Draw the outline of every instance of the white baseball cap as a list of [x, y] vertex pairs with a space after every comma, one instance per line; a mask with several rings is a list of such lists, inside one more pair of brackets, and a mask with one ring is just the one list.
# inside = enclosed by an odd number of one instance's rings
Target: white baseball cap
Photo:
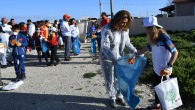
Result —
[[143, 22], [144, 26], [144, 27], [155, 26], [160, 27], [158, 28], [163, 28], [163, 26], [159, 25], [156, 17], [154, 16], [149, 17], [144, 18]]
[[53, 27], [49, 29], [52, 31], [57, 32], [57, 29], [55, 27]]

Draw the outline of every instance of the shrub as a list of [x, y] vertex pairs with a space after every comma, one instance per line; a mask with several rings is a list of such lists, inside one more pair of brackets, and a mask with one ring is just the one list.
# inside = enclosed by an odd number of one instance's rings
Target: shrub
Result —
[[[193, 98], [195, 95], [195, 46], [192, 46], [192, 43], [195, 42], [195, 30], [193, 30], [189, 32], [179, 32], [171, 33], [170, 35], [172, 40], [176, 47], [179, 52], [178, 58], [177, 59], [175, 63], [174, 62], [173, 72], [172, 76], [178, 78], [178, 82], [179, 84], [181, 97], [184, 99], [186, 99], [189, 101], [184, 100], [183, 102], [189, 103], [190, 100], [192, 104], [194, 100]], [[149, 83], [153, 72], [152, 65], [151, 55], [146, 55], [146, 56], [148, 60], [146, 67], [141, 76], [140, 79], [141, 82]], [[138, 50], [144, 48], [146, 45], [146, 35], [142, 34], [143, 35], [137, 35], [132, 37], [131, 40], [133, 43], [133, 44]]]

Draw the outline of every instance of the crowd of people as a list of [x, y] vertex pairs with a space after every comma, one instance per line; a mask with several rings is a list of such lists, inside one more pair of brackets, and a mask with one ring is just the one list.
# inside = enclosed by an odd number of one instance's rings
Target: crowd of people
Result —
[[[2, 17], [1, 21], [0, 30], [0, 38], [1, 56], [1, 68], [7, 68], [7, 65], [13, 65], [15, 70], [16, 77], [15, 81], [24, 80], [26, 77], [24, 60], [25, 62], [26, 55], [29, 51], [36, 50], [37, 52], [38, 61], [41, 63], [43, 58], [45, 59], [47, 67], [48, 66], [56, 66], [61, 64], [61, 63], [57, 55], [57, 52], [58, 46], [65, 44], [64, 59], [65, 61], [69, 61], [71, 60], [70, 55], [70, 50], [74, 47], [76, 46], [77, 48], [73, 50], [74, 54], [76, 55], [80, 54], [80, 43], [78, 39], [79, 31], [78, 26], [77, 28], [76, 20], [67, 14], [65, 14], [61, 20], [55, 20], [53, 24], [51, 23], [47, 20], [43, 20], [35, 22], [33, 22], [29, 19], [28, 18], [27, 23], [22, 22], [18, 24], [14, 24], [14, 19], [11, 19], [9, 23], [7, 19]], [[73, 46], [72, 43], [76, 41], [77, 41]], [[49, 60], [50, 57], [50, 62]]]
[[[116, 72], [114, 67], [115, 61], [123, 56], [125, 47], [130, 53], [135, 55], [135, 56], [144, 54], [151, 51], [152, 55], [152, 59], [154, 72], [155, 76], [152, 80], [154, 82], [154, 86], [161, 82], [161, 76], [167, 75], [172, 73], [172, 67], [178, 55], [178, 51], [163, 27], [158, 24], [157, 19], [155, 16], [147, 17], [143, 20], [143, 24], [146, 30], [147, 38], [148, 42], [146, 48], [139, 51], [131, 44], [129, 36], [129, 29], [132, 24], [132, 17], [130, 13], [125, 10], [118, 11], [113, 18], [109, 20], [106, 13], [102, 13], [102, 20], [99, 26], [95, 21], [92, 25], [89, 30], [89, 36], [91, 36], [91, 52], [96, 54], [96, 40], [100, 54], [99, 58], [102, 72], [104, 76], [106, 89], [108, 93], [111, 103], [110, 103], [112, 107], [116, 107], [117, 102], [119, 102], [123, 105], [125, 105], [125, 101], [117, 86], [117, 81]], [[15, 71], [16, 77], [16, 81], [25, 79], [25, 65], [24, 63], [26, 52], [36, 49], [38, 57], [40, 63], [43, 56], [47, 62], [47, 66], [59, 65], [61, 63], [57, 55], [57, 49], [61, 38], [65, 46], [64, 55], [64, 61], [71, 61], [70, 50], [73, 49], [75, 55], [78, 55], [80, 52], [80, 43], [78, 38], [79, 32], [76, 22], [74, 18], [70, 19], [71, 17], [66, 13], [59, 22], [56, 19], [52, 27], [51, 24], [48, 20], [44, 21], [38, 21], [34, 23], [30, 20], [27, 20], [27, 24], [23, 23], [15, 24], [13, 18], [8, 24], [6, 17], [1, 19], [2, 24], [0, 27], [0, 42], [6, 46], [0, 46], [5, 48], [1, 53], [1, 62], [2, 68], [5, 68], [7, 64], [7, 61], [11, 63], [13, 60]], [[155, 105], [149, 109], [160, 109], [160, 103], [157, 96], [155, 96]], [[50, 62], [47, 60], [50, 56]]]

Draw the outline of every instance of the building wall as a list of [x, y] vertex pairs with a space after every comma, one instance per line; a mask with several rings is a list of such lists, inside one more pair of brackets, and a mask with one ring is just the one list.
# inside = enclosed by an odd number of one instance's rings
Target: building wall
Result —
[[[163, 26], [165, 30], [176, 31], [189, 31], [193, 29], [195, 29], [195, 16], [181, 16], [179, 17], [166, 17], [158, 18], [158, 23]], [[143, 19], [134, 19], [134, 22], [131, 28], [130, 29], [130, 35], [133, 35], [145, 33], [145, 30], [142, 23]]]
[[[195, 16], [181, 16], [179, 17], [166, 17], [158, 18], [158, 23], [163, 26], [165, 30], [176, 31], [189, 31], [193, 29], [195, 29]], [[142, 23], [143, 19], [135, 19], [134, 18], [133, 23], [130, 29], [130, 35], [135, 35], [145, 33], [145, 28], [144, 28]], [[86, 41], [85, 40], [87, 31], [90, 25], [90, 23], [86, 22], [81, 22], [83, 23], [78, 23], [78, 28], [79, 26], [80, 33], [79, 37], [82, 42]]]
[[185, 3], [176, 3], [175, 6], [175, 11], [176, 9], [175, 13], [176, 11], [175, 15], [178, 16], [194, 16], [195, 11], [194, 13], [195, 2], [189, 2]]

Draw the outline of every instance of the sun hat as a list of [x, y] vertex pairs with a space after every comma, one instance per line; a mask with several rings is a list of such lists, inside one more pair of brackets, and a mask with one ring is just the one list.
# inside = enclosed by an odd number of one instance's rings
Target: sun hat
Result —
[[159, 25], [156, 17], [155, 16], [152, 16], [144, 18], [143, 22], [144, 26], [144, 27], [155, 26], [160, 27], [158, 28], [163, 28], [163, 26]]
[[66, 14], [64, 14], [63, 18], [66, 19], [72, 17], [70, 15]]
[[55, 27], [53, 27], [49, 29], [52, 31], [57, 32], [57, 29]]

